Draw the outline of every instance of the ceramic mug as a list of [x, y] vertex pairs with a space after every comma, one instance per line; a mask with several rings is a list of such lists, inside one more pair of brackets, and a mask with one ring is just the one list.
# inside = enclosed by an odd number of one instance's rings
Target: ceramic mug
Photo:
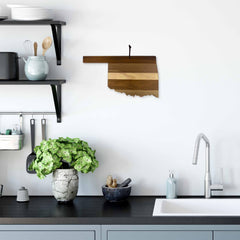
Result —
[[34, 81], [40, 80], [44, 80], [46, 79], [49, 72], [49, 67], [45, 56], [29, 56], [27, 60], [23, 59], [25, 63], [25, 74], [28, 79]]

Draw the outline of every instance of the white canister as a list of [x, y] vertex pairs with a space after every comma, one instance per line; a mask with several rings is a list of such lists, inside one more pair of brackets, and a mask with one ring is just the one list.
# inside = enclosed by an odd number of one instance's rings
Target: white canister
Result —
[[29, 197], [28, 190], [24, 187], [22, 187], [18, 190], [17, 195], [17, 202], [27, 202], [29, 201]]

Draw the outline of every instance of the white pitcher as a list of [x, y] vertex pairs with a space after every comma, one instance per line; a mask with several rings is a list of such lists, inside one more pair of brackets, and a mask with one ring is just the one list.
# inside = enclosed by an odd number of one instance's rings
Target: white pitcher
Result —
[[27, 60], [23, 59], [25, 63], [25, 74], [28, 79], [34, 81], [40, 80], [44, 80], [46, 79], [49, 72], [49, 67], [45, 56], [29, 56]]

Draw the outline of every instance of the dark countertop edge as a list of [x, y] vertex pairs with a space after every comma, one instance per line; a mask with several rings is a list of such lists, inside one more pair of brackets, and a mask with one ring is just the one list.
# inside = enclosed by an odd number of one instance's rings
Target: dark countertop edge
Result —
[[122, 217], [124, 218], [118, 217], [114, 218], [112, 217], [90, 218], [87, 217], [83, 218], [74, 218], [69, 218], [0, 218], [0, 225], [240, 225], [240, 217], [144, 217], [132, 218]]

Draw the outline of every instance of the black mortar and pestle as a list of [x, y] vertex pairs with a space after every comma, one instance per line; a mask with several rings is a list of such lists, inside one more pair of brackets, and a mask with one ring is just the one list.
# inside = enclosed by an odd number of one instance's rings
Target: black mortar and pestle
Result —
[[129, 195], [130, 195], [131, 191], [131, 186], [129, 185], [131, 181], [130, 177], [123, 182], [121, 184], [117, 184], [117, 186], [115, 187], [110, 187], [107, 185], [102, 186], [102, 191], [104, 196], [107, 201], [112, 202], [117, 202], [121, 201], [126, 200]]

